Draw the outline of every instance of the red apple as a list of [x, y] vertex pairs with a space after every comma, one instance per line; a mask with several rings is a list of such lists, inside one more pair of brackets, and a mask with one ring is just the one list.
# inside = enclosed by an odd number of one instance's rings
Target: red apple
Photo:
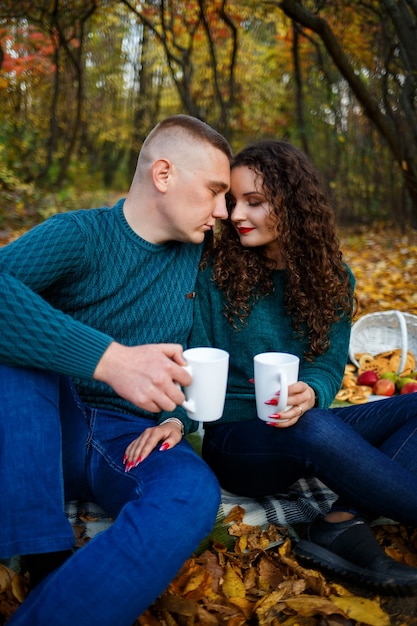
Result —
[[415, 382], [407, 382], [402, 388], [400, 393], [402, 394], [406, 394], [410, 393], [417, 392], [417, 381]]
[[363, 372], [358, 376], [357, 383], [359, 385], [364, 385], [372, 387], [374, 386], [378, 379], [378, 374], [373, 370], [367, 370]]
[[[395, 392], [396, 387], [393, 381], [388, 379], [383, 379], [381, 378], [374, 384], [373, 389], [373, 393], [376, 395], [388, 396], [392, 396]], [[417, 390], [417, 382], [416, 384], [416, 392]]]

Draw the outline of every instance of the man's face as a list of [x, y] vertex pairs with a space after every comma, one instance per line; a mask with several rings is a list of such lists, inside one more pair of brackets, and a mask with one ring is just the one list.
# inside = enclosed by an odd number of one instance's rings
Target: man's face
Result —
[[225, 219], [227, 215], [225, 195], [230, 185], [230, 164], [226, 155], [220, 150], [209, 144], [200, 144], [198, 148], [193, 148], [185, 161], [178, 162], [173, 165], [172, 175], [168, 193], [166, 197], [165, 215], [173, 240], [196, 243], [201, 243], [204, 239], [204, 233], [213, 228], [217, 218]]

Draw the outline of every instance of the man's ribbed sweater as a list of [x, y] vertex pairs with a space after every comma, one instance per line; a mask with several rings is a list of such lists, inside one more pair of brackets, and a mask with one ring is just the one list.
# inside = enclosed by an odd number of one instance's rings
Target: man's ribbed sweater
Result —
[[[254, 386], [250, 379], [253, 379], [253, 356], [259, 353], [273, 351], [292, 353], [300, 357], [300, 366], [299, 379], [312, 387], [317, 392], [319, 408], [328, 408], [339, 389], [347, 360], [351, 323], [347, 316], [332, 326], [330, 334], [330, 348], [325, 354], [316, 358], [312, 364], [303, 358], [306, 348], [306, 343], [295, 336], [291, 321], [284, 308], [285, 270], [274, 271], [274, 292], [267, 297], [260, 298], [251, 312], [246, 325], [238, 330], [234, 329], [223, 313], [224, 295], [212, 280], [212, 267], [199, 273], [197, 284], [194, 322], [190, 345], [212, 346], [224, 349], [230, 353], [230, 364], [228, 386], [224, 414], [219, 422], [246, 420], [256, 417]], [[352, 291], [355, 282], [351, 274]], [[215, 426], [219, 421], [207, 426]]]
[[0, 362], [10, 365], [43, 368], [66, 374], [72, 377], [83, 400], [89, 405], [142, 415], [147, 413], [120, 398], [106, 385], [91, 379], [97, 363], [113, 339], [128, 346], [150, 343], [173, 342], [186, 347], [192, 323], [193, 299], [186, 297], [194, 288], [202, 246], [175, 242], [156, 245], [143, 240], [130, 228], [123, 214], [123, 199], [113, 207], [77, 211], [54, 216], [13, 242], [0, 249], [0, 320], [3, 331], [0, 346]]

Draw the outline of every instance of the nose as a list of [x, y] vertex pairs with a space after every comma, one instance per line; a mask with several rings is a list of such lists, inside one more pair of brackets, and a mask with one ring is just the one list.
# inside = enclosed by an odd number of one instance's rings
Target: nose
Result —
[[213, 217], [221, 219], [226, 219], [228, 215], [227, 211], [225, 195], [218, 195], [217, 197], [217, 201], [215, 206], [215, 210], [213, 212]]
[[230, 216], [232, 222], [241, 222], [245, 220], [246, 218], [246, 211], [245, 213], [242, 203], [237, 202], [236, 200], [235, 206], [234, 206]]

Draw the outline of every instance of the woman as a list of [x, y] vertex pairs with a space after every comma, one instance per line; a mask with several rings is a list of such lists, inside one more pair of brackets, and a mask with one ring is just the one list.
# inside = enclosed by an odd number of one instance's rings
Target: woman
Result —
[[[222, 225], [210, 257], [199, 276], [192, 344], [221, 347], [230, 353], [230, 372], [224, 415], [219, 421], [206, 424], [202, 455], [214, 471], [225, 489], [244, 496], [259, 497], [288, 490], [290, 485], [303, 476], [316, 476], [340, 496], [326, 518], [313, 521], [305, 538], [294, 547], [297, 555], [318, 566], [391, 593], [409, 593], [417, 590], [417, 569], [405, 566], [388, 557], [376, 541], [367, 521], [383, 515], [407, 524], [417, 525], [417, 395], [411, 394], [368, 404], [328, 409], [340, 387], [347, 359], [351, 324], [354, 280], [348, 268], [343, 264], [332, 210], [316, 171], [307, 157], [295, 147], [283, 141], [262, 141], [241, 151], [232, 163], [229, 217]], [[289, 387], [288, 410], [274, 418], [273, 427], [257, 418], [253, 382], [253, 356], [266, 351], [290, 352], [300, 357], [299, 381]]]

